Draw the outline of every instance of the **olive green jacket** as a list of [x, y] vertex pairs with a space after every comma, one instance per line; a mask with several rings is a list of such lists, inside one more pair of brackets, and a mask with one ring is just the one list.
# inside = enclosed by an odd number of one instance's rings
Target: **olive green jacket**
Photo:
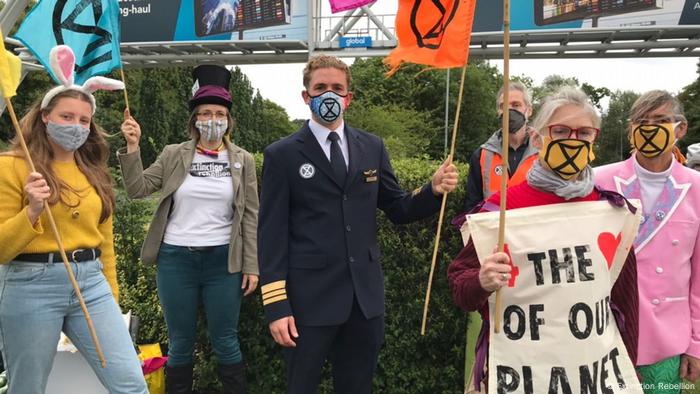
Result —
[[[165, 231], [173, 203], [173, 194], [184, 181], [193, 160], [196, 149], [196, 139], [179, 144], [167, 145], [154, 163], [144, 171], [139, 151], [126, 154], [123, 150], [118, 153], [124, 184], [129, 199], [142, 198], [159, 191], [160, 197], [141, 251], [141, 261], [146, 264], [155, 264]], [[246, 274], [259, 275], [259, 268], [257, 254], [257, 226], [259, 205], [255, 161], [251, 154], [232, 143], [228, 139], [224, 140], [230, 159], [234, 194], [234, 212], [230, 242], [228, 268], [231, 273], [242, 272]]]

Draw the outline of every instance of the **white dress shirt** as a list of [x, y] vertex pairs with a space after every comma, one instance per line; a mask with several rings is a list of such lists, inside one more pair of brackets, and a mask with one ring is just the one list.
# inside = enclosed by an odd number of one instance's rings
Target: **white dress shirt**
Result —
[[340, 124], [335, 130], [331, 130], [312, 119], [309, 119], [309, 128], [317, 140], [329, 162], [330, 160], [331, 141], [327, 138], [332, 131], [338, 133], [339, 137], [338, 143], [340, 147], [345, 160], [346, 168], [349, 166], [349, 157], [347, 139], [344, 130], [344, 120]]

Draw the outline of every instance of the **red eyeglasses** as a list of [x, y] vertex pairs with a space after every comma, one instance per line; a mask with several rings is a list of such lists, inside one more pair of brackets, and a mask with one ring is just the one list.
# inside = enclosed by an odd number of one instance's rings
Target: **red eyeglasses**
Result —
[[572, 128], [566, 125], [556, 124], [548, 125], [549, 136], [552, 140], [565, 139], [572, 139], [572, 135], [574, 139], [592, 142], [596, 139], [600, 131], [600, 128], [589, 127]]

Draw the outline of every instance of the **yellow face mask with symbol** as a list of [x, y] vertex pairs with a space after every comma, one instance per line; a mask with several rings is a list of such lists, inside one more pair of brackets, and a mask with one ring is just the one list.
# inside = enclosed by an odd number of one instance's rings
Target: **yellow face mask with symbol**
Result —
[[680, 122], [674, 123], [648, 124], [632, 124], [632, 133], [630, 137], [630, 142], [634, 148], [647, 158], [653, 158], [672, 150], [676, 140], [675, 131]]
[[588, 164], [595, 159], [591, 142], [575, 139], [565, 139], [553, 140], [546, 135], [543, 139], [543, 147], [539, 153], [539, 157], [546, 165], [550, 169], [561, 178], [565, 180], [569, 180], [573, 178], [583, 171]]

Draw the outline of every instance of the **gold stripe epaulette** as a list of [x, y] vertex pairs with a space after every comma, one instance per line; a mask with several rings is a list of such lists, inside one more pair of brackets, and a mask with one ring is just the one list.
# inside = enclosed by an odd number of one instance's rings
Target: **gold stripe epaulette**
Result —
[[287, 299], [286, 290], [286, 280], [280, 280], [263, 285], [261, 288], [263, 304], [264, 306], [270, 304], [277, 302], [282, 301]]

